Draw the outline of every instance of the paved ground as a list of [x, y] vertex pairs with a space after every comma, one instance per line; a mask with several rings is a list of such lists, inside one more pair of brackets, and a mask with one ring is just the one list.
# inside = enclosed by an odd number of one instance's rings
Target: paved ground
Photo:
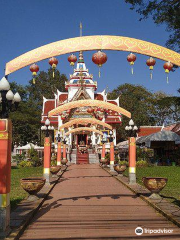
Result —
[[[152, 208], [139, 198], [137, 197], [129, 190], [97, 165], [92, 165], [87, 164], [83, 165], [73, 165], [68, 168], [68, 170], [63, 177], [55, 187], [48, 199], [33, 220], [31, 224], [20, 239], [22, 240], [29, 239], [37, 240], [42, 239], [50, 240], [65, 239], [138, 239], [180, 239], [180, 229], [169, 222]], [[173, 230], [173, 234], [144, 234], [138, 237], [135, 233], [135, 228], [139, 226], [149, 229], [169, 229]]]

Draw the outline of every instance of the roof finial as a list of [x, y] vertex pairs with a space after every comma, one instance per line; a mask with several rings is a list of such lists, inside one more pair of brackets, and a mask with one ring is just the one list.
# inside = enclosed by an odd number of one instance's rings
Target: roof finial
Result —
[[[78, 63], [84, 63], [83, 54], [83, 53], [81, 50], [79, 53], [79, 58]], [[80, 37], [82, 37], [82, 22], [80, 22]]]
[[80, 37], [82, 37], [82, 22], [80, 22]]

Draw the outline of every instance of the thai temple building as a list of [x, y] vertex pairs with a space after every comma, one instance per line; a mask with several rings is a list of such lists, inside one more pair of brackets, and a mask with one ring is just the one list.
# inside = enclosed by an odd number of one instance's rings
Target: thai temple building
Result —
[[[121, 116], [116, 112], [107, 110], [108, 112], [100, 108], [94, 108], [84, 107], [80, 108], [76, 108], [69, 110], [65, 111], [60, 115], [55, 115], [49, 118], [52, 126], [54, 126], [54, 139], [52, 139], [57, 147], [57, 139], [58, 133], [62, 139], [66, 139], [66, 143], [68, 147], [69, 160], [74, 163], [78, 163], [78, 155], [83, 153], [79, 151], [84, 145], [88, 150], [84, 152], [83, 156], [87, 155], [86, 158], [94, 162], [98, 162], [97, 152], [101, 153], [102, 140], [102, 136], [94, 132], [87, 132], [87, 131], [71, 133], [66, 136], [65, 133], [73, 129], [73, 127], [92, 127], [90, 122], [85, 124], [86, 125], [77, 124], [68, 128], [59, 131], [60, 127], [65, 123], [73, 119], [86, 118], [95, 118], [112, 126], [112, 131], [114, 139], [114, 145], [116, 145], [116, 126], [121, 124]], [[58, 90], [54, 95], [54, 99], [47, 99], [43, 96], [43, 107], [42, 114], [41, 123], [44, 124], [48, 116], [48, 112], [59, 106], [69, 102], [80, 100], [98, 100], [111, 103], [119, 106], [119, 97], [115, 100], [111, 100], [107, 99], [107, 94], [105, 90], [101, 92], [97, 92], [97, 82], [93, 80], [93, 76], [86, 67], [84, 60], [82, 51], [80, 51], [79, 56], [76, 67], [72, 75], [70, 75], [70, 79], [65, 83], [65, 87], [68, 92], [61, 92]], [[102, 131], [104, 138], [110, 133], [108, 129], [98, 125], [94, 125], [93, 127], [101, 131]], [[106, 147], [108, 152], [109, 147], [108, 138], [107, 140]], [[90, 153], [92, 155], [88, 156]]]

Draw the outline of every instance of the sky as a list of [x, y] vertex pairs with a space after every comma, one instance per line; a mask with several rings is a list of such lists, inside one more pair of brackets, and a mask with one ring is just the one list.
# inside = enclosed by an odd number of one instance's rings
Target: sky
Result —
[[[16, 57], [26, 52], [49, 43], [60, 40], [79, 36], [79, 23], [82, 22], [83, 28], [83, 36], [94, 35], [113, 35], [130, 37], [144, 40], [164, 46], [170, 33], [166, 31], [166, 25], [156, 26], [151, 18], [144, 21], [139, 21], [140, 15], [134, 11], [130, 10], [130, 5], [123, 0], [43, 0], [0, 0], [0, 29], [1, 33], [0, 42], [0, 78], [3, 77], [5, 64]], [[153, 92], [162, 91], [172, 95], [178, 95], [177, 90], [180, 86], [179, 82], [180, 76], [180, 71], [178, 68], [175, 72], [171, 72], [169, 76], [169, 84], [166, 83], [166, 75], [163, 68], [164, 61], [157, 60], [153, 74], [153, 78], [151, 81], [149, 70], [146, 64], [147, 56], [137, 54], [137, 59], [134, 66], [134, 73], [132, 76], [127, 58], [128, 52], [114, 51], [105, 51], [108, 57], [108, 62], [101, 68], [101, 79], [98, 78], [98, 68], [92, 61], [92, 55], [95, 51], [84, 52], [84, 58], [88, 69], [94, 76], [94, 80], [98, 82], [98, 92], [100, 92], [108, 86], [110, 91], [122, 84], [129, 83], [142, 85]], [[31, 78], [31, 73], [28, 66], [11, 74], [8, 78], [10, 82], [15, 81], [19, 84], [26, 85]], [[58, 70], [68, 76], [73, 72], [67, 60], [69, 54], [56, 57], [59, 59]], [[48, 59], [38, 62], [41, 71], [49, 69]]]

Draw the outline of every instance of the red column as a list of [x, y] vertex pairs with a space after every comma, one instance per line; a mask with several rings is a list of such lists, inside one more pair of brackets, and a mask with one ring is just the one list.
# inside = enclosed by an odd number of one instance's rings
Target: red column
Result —
[[134, 184], [132, 183], [136, 183], [136, 138], [134, 137], [130, 137], [129, 140], [129, 183]]
[[51, 146], [50, 137], [45, 137], [44, 142], [44, 178], [46, 179], [46, 183], [49, 183], [50, 181], [50, 170], [51, 154]]
[[110, 142], [110, 171], [114, 171], [114, 142]]
[[66, 144], [63, 144], [63, 160], [67, 159], [66, 156]]
[[11, 173], [11, 154], [12, 134], [12, 124], [10, 120], [6, 119], [0, 119], [0, 213], [1, 211], [0, 218], [0, 237], [2, 236], [6, 236], [7, 232], [9, 231], [10, 215], [10, 193]]
[[102, 150], [101, 159], [104, 160], [105, 158], [105, 142], [102, 146]]
[[57, 166], [61, 165], [61, 142], [58, 142], [57, 153]]

